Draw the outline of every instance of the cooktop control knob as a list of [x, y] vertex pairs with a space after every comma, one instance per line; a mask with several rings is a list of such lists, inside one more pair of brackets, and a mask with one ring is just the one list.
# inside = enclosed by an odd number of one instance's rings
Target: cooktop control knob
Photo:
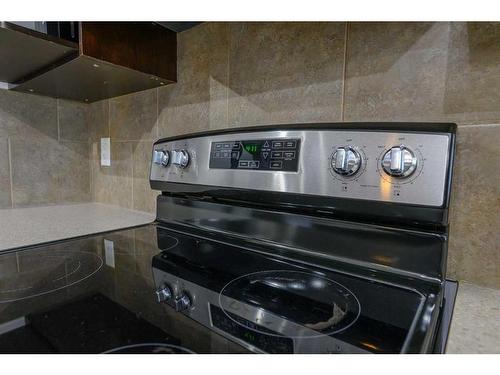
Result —
[[156, 292], [157, 301], [160, 303], [167, 302], [171, 299], [172, 295], [171, 289], [166, 285], [164, 284], [157, 289]]
[[331, 164], [333, 170], [338, 174], [345, 176], [351, 176], [357, 173], [361, 165], [361, 157], [359, 153], [353, 148], [349, 146], [339, 147], [335, 152], [332, 157]]
[[174, 150], [172, 154], [172, 163], [178, 167], [181, 168], [185, 168], [188, 166], [190, 159], [189, 154], [186, 149], [182, 149], [180, 150]]
[[381, 165], [384, 171], [389, 175], [394, 177], [398, 177], [402, 178], [410, 176], [415, 170], [417, 166], [417, 159], [415, 155], [412, 150], [403, 145], [395, 146], [385, 152], [382, 159]]
[[174, 307], [177, 312], [180, 312], [189, 309], [191, 306], [191, 300], [187, 294], [183, 292], [176, 298], [174, 303]]
[[170, 155], [168, 151], [164, 150], [155, 150], [153, 156], [153, 162], [158, 165], [163, 165], [161, 166], [167, 167], [170, 161]]

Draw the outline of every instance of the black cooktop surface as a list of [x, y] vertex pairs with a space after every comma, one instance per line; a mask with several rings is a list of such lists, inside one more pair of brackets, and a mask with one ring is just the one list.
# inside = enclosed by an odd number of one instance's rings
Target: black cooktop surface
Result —
[[[251, 322], [232, 312], [230, 304], [238, 301], [266, 312], [292, 323], [286, 334], [292, 338], [296, 335], [314, 341], [317, 335], [328, 335], [368, 352], [391, 353], [405, 351], [417, 316], [427, 297], [415, 290], [335, 271], [291, 262], [280, 258], [179, 233], [152, 225], [0, 255], [0, 353], [236, 353], [249, 352], [246, 346], [219, 333], [224, 323], [216, 329], [200, 324], [188, 316], [156, 301], [152, 266], [181, 279], [215, 292], [220, 296], [218, 303], [210, 306], [212, 319], [227, 317], [235, 323], [241, 335], [283, 336], [259, 323], [258, 319]], [[305, 332], [295, 327], [306, 327]]]
[[[144, 353], [167, 354], [208, 353], [219, 352], [230, 353], [247, 352], [244, 348], [223, 338], [181, 314], [174, 314], [170, 308], [157, 303], [151, 265], [153, 256], [159, 253], [156, 228], [152, 225], [143, 227], [75, 240], [14, 252], [0, 254], [0, 353]], [[106, 239], [108, 250], [104, 244]]]

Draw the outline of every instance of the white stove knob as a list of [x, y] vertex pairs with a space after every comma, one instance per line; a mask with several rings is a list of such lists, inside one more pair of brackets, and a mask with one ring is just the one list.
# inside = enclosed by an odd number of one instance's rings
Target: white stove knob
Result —
[[157, 289], [155, 293], [156, 293], [157, 301], [160, 303], [167, 302], [171, 299], [172, 295], [171, 289], [166, 285], [164, 284]]
[[386, 151], [382, 159], [381, 165], [384, 171], [390, 176], [404, 178], [410, 176], [415, 170], [417, 166], [417, 159], [415, 155], [412, 150], [403, 145], [395, 146], [390, 149]]
[[174, 303], [174, 307], [177, 312], [180, 312], [189, 309], [191, 306], [191, 300], [187, 294], [183, 292], [180, 296], [175, 299]]
[[182, 150], [174, 150], [172, 153], [172, 163], [178, 167], [183, 169], [187, 167], [189, 163], [190, 159], [189, 153], [184, 149], [180, 149]]
[[345, 176], [351, 176], [357, 173], [361, 165], [361, 157], [359, 153], [353, 148], [349, 146], [339, 147], [335, 152], [332, 157], [331, 164], [333, 170], [338, 174]]
[[153, 162], [158, 165], [163, 165], [161, 166], [167, 167], [170, 161], [170, 155], [168, 151], [164, 150], [154, 150], [153, 157]]

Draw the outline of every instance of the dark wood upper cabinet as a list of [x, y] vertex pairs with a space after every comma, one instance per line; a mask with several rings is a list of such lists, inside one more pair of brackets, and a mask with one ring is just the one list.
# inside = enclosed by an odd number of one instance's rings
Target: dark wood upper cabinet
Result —
[[81, 22], [81, 39], [80, 46], [82, 54], [91, 57], [157, 76], [170, 81], [176, 81], [176, 33], [154, 23], [146, 22], [139, 23], [121, 22]]
[[165, 85], [176, 81], [177, 51], [176, 33], [153, 22], [80, 22], [78, 49], [76, 53], [63, 55], [60, 59], [31, 72], [11, 86], [13, 90], [81, 101], [90, 102]]

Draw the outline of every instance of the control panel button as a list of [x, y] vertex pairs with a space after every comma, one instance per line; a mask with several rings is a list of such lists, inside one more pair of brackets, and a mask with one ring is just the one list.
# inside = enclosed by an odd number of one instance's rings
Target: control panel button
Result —
[[361, 165], [361, 157], [359, 153], [353, 148], [349, 146], [339, 147], [332, 156], [331, 165], [335, 173], [345, 176], [351, 176], [357, 173]]
[[167, 167], [170, 161], [170, 155], [168, 151], [164, 150], [155, 150], [153, 156], [153, 162], [158, 165], [163, 165], [161, 166]]
[[270, 166], [273, 169], [281, 169], [282, 167], [282, 161], [271, 161]]
[[[249, 169], [262, 171], [279, 169], [288, 172], [296, 172], [298, 171], [301, 140], [297, 138], [269, 138], [267, 139], [247, 139], [239, 140], [235, 139], [213, 142], [211, 144], [210, 153], [209, 168], [214, 169]], [[275, 164], [271, 168], [271, 161], [281, 160], [281, 168]]]
[[403, 145], [395, 146], [390, 149], [386, 151], [382, 158], [381, 165], [385, 173], [389, 175], [394, 177], [398, 177], [402, 178], [410, 176], [415, 170], [417, 166], [417, 159], [415, 155], [412, 150]]
[[183, 169], [187, 167], [189, 163], [190, 159], [189, 154], [186, 149], [182, 149], [180, 150], [174, 150], [172, 153], [172, 163], [178, 167]]
[[281, 151], [273, 151], [271, 155], [271, 158], [282, 158], [283, 156], [283, 152]]

